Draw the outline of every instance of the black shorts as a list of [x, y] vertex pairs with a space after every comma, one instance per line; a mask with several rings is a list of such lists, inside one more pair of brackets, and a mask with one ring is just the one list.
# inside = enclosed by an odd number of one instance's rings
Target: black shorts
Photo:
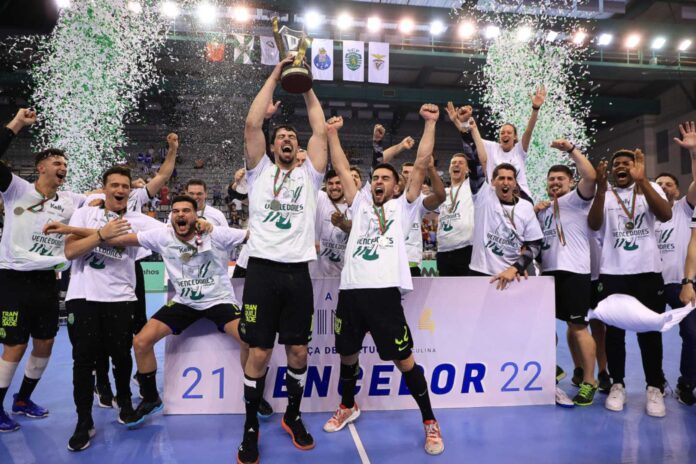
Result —
[[591, 304], [591, 278], [590, 274], [580, 274], [564, 271], [548, 271], [541, 275], [554, 277], [555, 295], [556, 318], [570, 323], [582, 325], [587, 325], [588, 323], [585, 319]]
[[182, 304], [173, 302], [168, 302], [151, 317], [167, 325], [172, 331], [174, 335], [178, 335], [192, 324], [200, 319], [204, 318], [212, 321], [220, 332], [224, 332], [224, 325], [241, 317], [241, 311], [238, 306], [231, 304], [219, 304], [203, 310], [198, 310]]
[[243, 315], [239, 328], [241, 338], [252, 347], [273, 348], [277, 332], [279, 344], [290, 345], [307, 345], [311, 339], [314, 309], [313, 290], [307, 263], [282, 263], [256, 258], [249, 258], [243, 296]]
[[646, 306], [655, 312], [660, 314], [664, 313], [665, 309], [664, 281], [661, 273], [640, 273], [642, 274], [624, 275], [608, 275], [604, 274], [600, 275], [598, 289], [599, 297], [599, 301], [613, 294], [626, 294], [634, 297]]
[[245, 268], [240, 265], [236, 264], [234, 268], [232, 278], [245, 278], [246, 276], [246, 268]]
[[468, 276], [470, 271], [469, 266], [471, 260], [472, 250], [472, 246], [465, 246], [465, 247], [453, 250], [438, 252], [436, 256], [438, 271], [440, 277], [451, 276]]
[[413, 337], [406, 321], [401, 303], [401, 295], [397, 287], [377, 289], [362, 289], [340, 290], [339, 294], [334, 327], [337, 351], [344, 356], [352, 355], [361, 351], [365, 335], [369, 331], [375, 343], [380, 358], [386, 361], [403, 360], [411, 356], [413, 345]]
[[136, 301], [133, 313], [133, 327], [132, 331], [135, 335], [143, 328], [147, 321], [146, 308], [146, 301], [144, 277], [143, 269], [141, 264], [142, 260], [135, 261], [136, 286], [135, 289]]
[[9, 345], [26, 344], [30, 336], [35, 339], [46, 340], [55, 338], [58, 330], [59, 310], [58, 282], [54, 270], [38, 271], [19, 271], [2, 269], [0, 273], [0, 294], [3, 298], [0, 302], [0, 343]]
[[591, 308], [594, 309], [596, 308], [598, 303], [599, 303], [599, 292], [600, 282], [598, 277], [596, 280], [592, 280], [591, 283], [591, 289], [590, 298]]

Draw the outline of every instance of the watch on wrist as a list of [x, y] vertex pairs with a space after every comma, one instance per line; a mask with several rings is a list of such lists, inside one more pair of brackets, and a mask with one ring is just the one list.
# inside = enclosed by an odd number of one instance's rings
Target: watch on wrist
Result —
[[683, 278], [681, 281], [681, 285], [694, 284], [694, 281], [687, 278]]

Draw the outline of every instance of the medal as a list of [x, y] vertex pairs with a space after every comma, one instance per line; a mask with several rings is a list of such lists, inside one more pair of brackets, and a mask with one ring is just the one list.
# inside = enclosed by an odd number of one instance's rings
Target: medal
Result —
[[275, 199], [271, 201], [270, 205], [270, 209], [274, 211], [279, 211], [281, 206], [280, 202], [277, 200]]
[[278, 211], [282, 208], [280, 202], [276, 199], [282, 189], [282, 187], [294, 168], [290, 169], [283, 177], [279, 185], [277, 185], [277, 181], [280, 173], [280, 168], [276, 165], [276, 171], [273, 183], [273, 194], [274, 198], [270, 204], [270, 209], [273, 211]]
[[192, 253], [186, 252], [181, 255], [180, 258], [182, 262], [187, 263], [192, 259]]
[[459, 192], [463, 184], [463, 181], [457, 188], [454, 197], [452, 194], [454, 187], [451, 187], [450, 190], [449, 194], [450, 200], [449, 213], [452, 214], [456, 208], [456, 204]]
[[612, 191], [615, 196], [618, 203], [628, 218], [628, 221], [624, 225], [625, 229], [630, 231], [635, 228], [634, 218], [636, 209], [635, 205], [636, 201], [636, 195], [637, 195], [635, 186], [634, 185], [632, 195], [631, 207], [630, 212], [623, 202], [614, 188], [612, 188]]
[[388, 238], [384, 236], [380, 236], [378, 239], [378, 246], [385, 248], [389, 243], [389, 242]]
[[22, 215], [24, 212], [24, 208], [20, 207], [16, 207], [13, 212], [14, 212], [15, 215]]
[[629, 221], [625, 223], [625, 226], [626, 230], [632, 230], [636, 227], [635, 226], [634, 222], [630, 221]]

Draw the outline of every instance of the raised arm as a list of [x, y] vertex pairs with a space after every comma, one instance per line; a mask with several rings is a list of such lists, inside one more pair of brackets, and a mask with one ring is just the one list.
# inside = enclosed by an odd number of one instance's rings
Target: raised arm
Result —
[[174, 133], [170, 133], [167, 137], [168, 149], [165, 159], [157, 173], [146, 185], [145, 187], [150, 198], [154, 197], [166, 183], [170, 179], [175, 167], [177, 153], [179, 144], [178, 135]]
[[102, 244], [128, 232], [130, 225], [126, 219], [116, 219], [108, 222], [104, 227], [85, 237], [81, 237], [77, 235], [70, 235], [66, 238], [65, 245], [65, 258], [72, 260], [87, 253]]
[[521, 140], [523, 150], [527, 153], [531, 140], [532, 136], [538, 117], [538, 113], [546, 98], [546, 91], [543, 85], [536, 89], [535, 94], [531, 96], [532, 106], [532, 112], [529, 119]]
[[338, 134], [343, 125], [343, 119], [339, 116], [335, 116], [326, 121], [326, 130], [332, 165], [340, 179], [346, 201], [349, 206], [352, 205], [353, 200], [357, 192], [357, 188], [354, 183], [350, 169], [350, 165], [341, 146], [340, 140]]
[[402, 152], [411, 149], [415, 144], [414, 138], [407, 136], [400, 142], [388, 148], [383, 151], [383, 163], [390, 163], [392, 159]]
[[635, 157], [635, 161], [630, 170], [631, 175], [636, 185], [640, 187], [641, 191], [645, 197], [649, 208], [660, 222], [666, 222], [670, 220], [672, 216], [672, 211], [669, 202], [658, 194], [652, 186], [649, 180], [645, 174], [644, 155], [640, 149], [634, 151]]
[[696, 123], [692, 121], [679, 125], [679, 129], [682, 137], [682, 139], [676, 138], [674, 140], [680, 147], [688, 151], [691, 158], [691, 165], [692, 181], [689, 186], [687, 193], [687, 201], [692, 207], [696, 206]]
[[307, 156], [315, 169], [319, 172], [323, 173], [326, 169], [328, 159], [327, 148], [327, 133], [325, 116], [320, 103], [313, 90], [310, 90], [303, 94], [308, 112], [308, 117], [312, 133], [307, 146]]
[[411, 203], [419, 197], [426, 171], [434, 150], [435, 134], [435, 129], [437, 121], [439, 117], [439, 108], [433, 104], [423, 104], [419, 112], [425, 121], [423, 134], [418, 145], [417, 156], [414, 164], [414, 168], [410, 176], [406, 194], [407, 201]]
[[550, 146], [570, 155], [575, 164], [580, 177], [577, 187], [578, 191], [583, 198], [590, 199], [594, 196], [596, 183], [596, 171], [588, 159], [575, 145], [564, 139], [557, 139], [552, 142]]
[[596, 169], [596, 182], [597, 186], [593, 202], [588, 215], [588, 225], [592, 230], [597, 231], [601, 228], [604, 218], [604, 211], [605, 197], [608, 185], [607, 182], [607, 161], [603, 160], [598, 165]]
[[266, 148], [266, 142], [263, 131], [264, 117], [269, 106], [272, 102], [273, 93], [278, 83], [283, 66], [287, 63], [291, 62], [293, 58], [287, 57], [276, 65], [270, 75], [253, 101], [250, 107], [246, 118], [244, 130], [244, 155], [247, 169], [253, 169], [260, 161], [264, 155]]
[[487, 176], [487, 153], [483, 139], [480, 134], [476, 121], [472, 118], [468, 120], [472, 139], [475, 145], [477, 156], [482, 169], [483, 174]]
[[[18, 111], [13, 119], [6, 125], [6, 129], [2, 130], [0, 134], [0, 157], [2, 157], [9, 147], [10, 143], [19, 132], [25, 127], [33, 125], [36, 121], [36, 112], [23, 108]], [[0, 163], [0, 191], [6, 192], [12, 180], [12, 172], [4, 163]]]
[[433, 156], [430, 156], [427, 174], [431, 182], [431, 193], [424, 199], [423, 203], [426, 208], [431, 211], [435, 210], [438, 207], [446, 200], [446, 193], [444, 184], [435, 167]]

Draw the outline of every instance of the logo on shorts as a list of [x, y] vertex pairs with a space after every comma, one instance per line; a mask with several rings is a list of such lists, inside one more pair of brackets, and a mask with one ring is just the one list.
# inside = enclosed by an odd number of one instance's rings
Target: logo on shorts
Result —
[[404, 327], [404, 334], [401, 340], [396, 338], [394, 339], [395, 343], [397, 346], [398, 351], [402, 351], [408, 348], [409, 337], [408, 334], [408, 328], [405, 324]]
[[342, 326], [342, 321], [340, 318], [336, 317], [335, 316], [334, 325], [334, 332], [336, 335], [340, 335]]
[[248, 323], [256, 323], [257, 313], [257, 305], [248, 304], [244, 304], [244, 313], [245, 321]]
[[0, 328], [0, 339], [4, 339], [6, 336], [6, 332], [4, 328]]
[[18, 321], [18, 311], [2, 311], [2, 327], [17, 327]]
[[597, 286], [597, 290], [600, 294], [603, 290], [603, 284], [600, 282]]
[[74, 323], [74, 313], [69, 313], [67, 318], [68, 324], [73, 325]]

